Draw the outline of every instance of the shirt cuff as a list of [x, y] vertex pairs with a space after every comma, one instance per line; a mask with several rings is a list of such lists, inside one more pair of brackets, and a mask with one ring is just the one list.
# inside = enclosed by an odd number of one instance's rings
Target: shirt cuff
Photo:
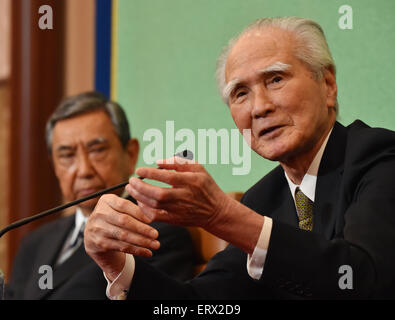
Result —
[[109, 299], [114, 300], [126, 300], [127, 294], [134, 274], [135, 266], [135, 260], [132, 254], [126, 254], [125, 264], [123, 269], [121, 272], [111, 283], [108, 279], [104, 273], [104, 276], [107, 281], [107, 285], [106, 294]]
[[253, 279], [258, 280], [261, 278], [263, 271], [270, 239], [272, 227], [272, 219], [265, 216], [264, 223], [256, 246], [254, 250], [252, 255], [249, 254], [247, 260], [247, 269], [248, 273]]

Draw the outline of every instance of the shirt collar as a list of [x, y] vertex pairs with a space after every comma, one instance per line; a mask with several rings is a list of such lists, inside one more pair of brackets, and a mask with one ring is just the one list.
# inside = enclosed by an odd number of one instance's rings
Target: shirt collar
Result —
[[302, 180], [300, 185], [296, 185], [290, 180], [285, 171], [284, 172], [292, 195], [295, 201], [295, 191], [298, 186], [302, 192], [312, 201], [314, 202], [315, 198], [315, 194], [316, 184], [319, 166], [326, 146], [330, 135], [333, 129], [333, 127], [328, 134], [326, 138], [322, 144], [319, 150], [316, 154], [314, 158]]
[[71, 240], [73, 240], [77, 237], [79, 232], [85, 225], [88, 218], [83, 214], [81, 209], [77, 207], [75, 217], [75, 225], [73, 233], [71, 237]]

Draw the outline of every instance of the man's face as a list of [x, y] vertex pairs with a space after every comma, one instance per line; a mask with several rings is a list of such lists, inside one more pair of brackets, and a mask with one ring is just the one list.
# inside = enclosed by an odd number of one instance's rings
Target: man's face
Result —
[[[72, 201], [106, 188], [128, 180], [128, 178], [134, 171], [138, 155], [138, 142], [134, 139], [130, 140], [128, 145], [124, 149], [109, 117], [104, 111], [94, 111], [57, 122], [53, 130], [52, 143], [52, 156], [56, 175], [59, 181], [63, 196], [66, 201]], [[79, 205], [84, 214], [90, 214], [99, 199], [97, 198], [84, 202]], [[118, 194], [123, 190], [117, 190]]]
[[321, 79], [317, 80], [307, 66], [294, 56], [295, 41], [292, 34], [278, 29], [268, 28], [263, 30], [252, 31], [240, 38], [231, 51], [226, 64], [226, 89], [229, 94], [229, 105], [232, 116], [239, 130], [251, 129], [251, 148], [265, 158], [282, 162], [288, 161], [313, 148], [321, 137], [335, 121], [335, 113], [333, 109], [336, 99], [336, 81], [333, 72], [328, 70]]

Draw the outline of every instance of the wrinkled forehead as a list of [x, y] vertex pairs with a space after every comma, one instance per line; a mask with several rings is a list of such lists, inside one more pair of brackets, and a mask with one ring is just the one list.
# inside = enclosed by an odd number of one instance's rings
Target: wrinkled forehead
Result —
[[52, 144], [54, 148], [56, 144], [74, 144], [80, 142], [87, 142], [96, 139], [105, 139], [110, 140], [118, 137], [114, 129], [111, 121], [108, 115], [103, 111], [96, 111], [94, 112], [85, 113], [69, 118], [58, 121], [55, 125], [53, 131]]
[[270, 59], [281, 61], [280, 57], [289, 57], [294, 55], [294, 50], [296, 46], [296, 41], [295, 36], [293, 33], [274, 27], [265, 27], [257, 29], [251, 30], [242, 35], [235, 43], [229, 54], [226, 62], [225, 73], [226, 81], [229, 82], [229, 72], [235, 68], [247, 66], [251, 61], [255, 61], [261, 59], [267, 59], [269, 64]]

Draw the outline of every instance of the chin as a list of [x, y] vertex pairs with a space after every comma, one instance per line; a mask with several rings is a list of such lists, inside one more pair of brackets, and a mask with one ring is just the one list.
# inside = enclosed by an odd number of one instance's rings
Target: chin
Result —
[[275, 144], [271, 146], [266, 143], [265, 145], [257, 148], [256, 150], [254, 149], [255, 152], [266, 159], [272, 161], [281, 161], [289, 156], [289, 148], [285, 145], [281, 145]]

